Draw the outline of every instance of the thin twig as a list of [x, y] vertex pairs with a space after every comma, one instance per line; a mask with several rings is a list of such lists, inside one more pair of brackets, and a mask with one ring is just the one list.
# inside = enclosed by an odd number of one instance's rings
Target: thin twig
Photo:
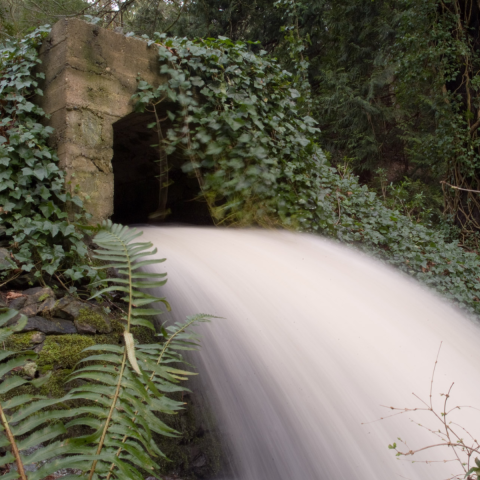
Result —
[[467, 189], [452, 185], [444, 181], [440, 181], [441, 184], [443, 184], [447, 185], [452, 188], [458, 190], [470, 192], [476, 193], [480, 193], [480, 191], [479, 190]]

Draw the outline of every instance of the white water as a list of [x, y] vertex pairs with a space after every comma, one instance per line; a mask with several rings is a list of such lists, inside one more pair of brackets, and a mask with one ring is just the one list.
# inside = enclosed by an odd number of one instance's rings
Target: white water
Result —
[[[428, 412], [417, 412], [363, 425], [391, 413], [381, 406], [421, 407], [412, 391], [428, 402], [432, 371], [439, 346], [443, 342], [433, 386], [434, 406], [441, 412], [444, 399], [441, 395], [455, 382], [449, 405], [480, 405], [479, 359], [480, 327], [421, 286], [387, 267], [360, 254], [317, 237], [281, 232], [166, 227], [144, 229], [144, 239], [152, 241], [167, 262], [160, 265], [170, 278], [161, 293], [172, 303], [174, 320], [182, 321], [188, 315], [204, 311], [224, 318], [201, 326], [202, 348], [194, 358], [206, 393], [215, 411], [225, 441], [229, 442], [236, 460], [237, 480], [388, 480], [405, 478], [415, 480], [443, 480], [462, 472], [457, 463], [411, 463], [412, 457], [398, 461], [387, 445], [401, 437], [413, 449], [439, 443], [439, 439], [409, 419], [437, 429], [442, 425], [434, 422]], [[474, 435], [480, 437], [480, 412], [469, 408], [452, 413], [450, 420], [463, 424]], [[414, 460], [440, 460], [453, 458], [453, 450], [443, 447], [415, 455]]]

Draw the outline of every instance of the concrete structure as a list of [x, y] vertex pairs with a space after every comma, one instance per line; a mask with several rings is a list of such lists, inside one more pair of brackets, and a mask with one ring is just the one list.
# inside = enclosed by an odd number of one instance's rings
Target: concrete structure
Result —
[[[124, 180], [132, 185], [142, 176], [151, 188], [140, 191], [143, 196], [141, 202], [151, 202], [150, 212], [156, 209], [155, 195], [155, 150], [149, 147], [153, 143], [158, 143], [146, 127], [147, 119], [134, 114], [131, 97], [137, 91], [137, 78], [139, 74], [152, 85], [157, 85], [166, 80], [159, 73], [159, 63], [157, 47], [148, 47], [145, 41], [125, 36], [76, 19], [64, 19], [55, 24], [50, 35], [44, 42], [40, 52], [41, 64], [38, 70], [45, 74], [43, 85], [44, 96], [39, 98], [38, 103], [50, 117], [47, 123], [56, 129], [51, 143], [57, 148], [61, 167], [66, 171], [67, 187], [84, 199], [86, 208], [92, 215], [91, 223], [95, 223], [111, 216], [114, 210], [114, 174], [112, 164], [115, 141], [124, 139], [124, 146], [118, 145], [119, 155], [126, 159], [125, 139], [130, 139], [130, 146], [137, 144], [136, 157], [144, 160], [138, 162], [137, 169], [130, 169], [124, 176]], [[142, 193], [148, 189], [148, 198]]]

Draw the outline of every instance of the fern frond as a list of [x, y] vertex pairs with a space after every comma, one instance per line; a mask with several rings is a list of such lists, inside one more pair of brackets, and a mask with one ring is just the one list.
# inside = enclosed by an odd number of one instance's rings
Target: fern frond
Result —
[[[158, 413], [173, 414], [183, 407], [182, 403], [169, 399], [164, 393], [186, 390], [179, 383], [195, 373], [177, 368], [183, 360], [180, 351], [196, 349], [199, 338], [186, 330], [195, 323], [207, 321], [213, 317], [206, 315], [190, 316], [185, 324], [176, 324], [162, 329], [163, 342], [156, 345], [135, 345], [130, 329], [132, 325], [142, 325], [155, 329], [150, 318], [163, 312], [154, 306], [160, 301], [169, 309], [166, 299], [143, 291], [147, 288], [156, 288], [164, 285], [166, 273], [144, 273], [141, 268], [164, 261], [149, 257], [157, 254], [151, 243], [135, 241], [142, 232], [105, 221], [94, 240], [100, 248], [95, 255], [118, 269], [123, 278], [105, 280], [114, 284], [101, 289], [96, 296], [115, 290], [123, 292], [129, 308], [125, 316], [124, 346], [110, 345], [98, 345], [85, 349], [92, 353], [82, 360], [67, 381], [86, 380], [58, 400], [31, 395], [15, 396], [0, 406], [1, 429], [6, 433], [0, 440], [0, 446], [9, 446], [12, 451], [0, 459], [0, 465], [17, 461], [17, 471], [7, 474], [6, 479], [40, 480], [62, 468], [77, 468], [84, 473], [65, 478], [111, 479], [144, 480], [143, 470], [153, 475], [159, 468], [155, 459], [165, 457], [153, 440], [153, 433], [169, 436], [179, 436], [177, 432], [158, 419]], [[5, 379], [0, 385], [0, 395], [26, 383], [38, 386], [44, 379], [28, 381], [10, 372], [37, 356], [31, 351], [18, 352], [0, 351], [0, 376]], [[0, 340], [23, 328], [27, 319], [16, 312], [0, 311]], [[80, 426], [90, 433], [60, 441], [59, 436], [68, 436], [70, 429]], [[32, 472], [26, 472], [24, 466], [42, 462], [43, 466]], [[73, 400], [83, 400], [86, 405], [68, 409]], [[43, 446], [29, 455], [23, 454], [26, 450], [39, 444]]]
[[[38, 461], [35, 454], [26, 456], [23, 452], [31, 447], [53, 440], [67, 431], [61, 422], [48, 424], [55, 416], [55, 411], [49, 412], [47, 416], [42, 410], [46, 407], [54, 406], [59, 400], [48, 399], [40, 396], [26, 395], [16, 396], [0, 404], [0, 411], [1, 429], [6, 435], [0, 439], [0, 447], [10, 446], [11, 451], [0, 459], [0, 466], [10, 463], [15, 462], [18, 470], [8, 474], [8, 478], [32, 479], [31, 475], [27, 476], [25, 466]], [[33, 351], [15, 352], [4, 350], [0, 354], [0, 378], [5, 378], [0, 385], [0, 394], [5, 394], [17, 387], [28, 384], [38, 387], [48, 380], [48, 376], [35, 380], [27, 380], [18, 375], [11, 374], [14, 369], [24, 366], [27, 360], [34, 360], [38, 357]], [[2, 342], [15, 332], [23, 330], [28, 318], [11, 309], [0, 309], [0, 338]], [[53, 451], [48, 449], [42, 449], [42, 460], [50, 460], [58, 455], [58, 451]]]

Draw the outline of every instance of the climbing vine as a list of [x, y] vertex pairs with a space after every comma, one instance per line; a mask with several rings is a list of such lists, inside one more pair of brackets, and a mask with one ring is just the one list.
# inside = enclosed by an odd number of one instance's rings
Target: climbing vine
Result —
[[159, 36], [148, 44], [158, 46], [162, 73], [166, 75], [166, 82], [156, 88], [141, 79], [136, 97], [138, 111], [143, 111], [151, 105], [163, 105], [165, 116], [171, 122], [165, 129], [164, 149], [169, 153], [181, 153], [185, 159], [184, 172], [194, 172], [199, 180], [199, 188], [206, 199], [216, 222], [235, 226], [253, 224], [265, 226], [279, 226], [300, 231], [320, 233], [371, 252], [463, 305], [472, 312], [480, 313], [480, 258], [475, 254], [464, 250], [454, 241], [449, 241], [448, 231], [434, 230], [405, 216], [396, 208], [388, 209], [376, 194], [358, 183], [358, 179], [345, 166], [337, 170], [329, 166], [327, 158], [313, 140], [317, 131], [314, 119], [300, 114], [296, 103], [299, 93], [292, 85], [292, 76], [264, 52], [254, 56], [246, 43], [232, 41], [226, 38], [189, 40]]
[[255, 222], [262, 224], [276, 217], [284, 223], [294, 224], [298, 223], [278, 202], [277, 187], [294, 174], [290, 165], [307, 162], [317, 149], [310, 138], [317, 131], [313, 118], [299, 114], [294, 100], [301, 95], [292, 85], [292, 76], [261, 50], [258, 56], [253, 54], [246, 43], [233, 42], [226, 38], [200, 40], [166, 39], [164, 35], [158, 35], [157, 40], [165, 48], [160, 48], [161, 72], [169, 77], [167, 82], [155, 88], [143, 81], [139, 82], [139, 93], [135, 96], [138, 109], [142, 111], [153, 103], [164, 102], [166, 114], [174, 125], [167, 133], [165, 146], [167, 153], [180, 152], [189, 160], [184, 166], [184, 172], [195, 172], [216, 222], [241, 225]]
[[86, 275], [95, 276], [95, 272], [82, 259], [87, 252], [83, 237], [73, 224], [83, 219], [82, 201], [65, 190], [65, 178], [55, 151], [46, 144], [54, 129], [41, 123], [46, 113], [35, 104], [33, 96], [43, 95], [38, 83], [43, 74], [34, 72], [39, 61], [37, 48], [50, 29], [44, 26], [21, 40], [7, 40], [0, 48], [0, 239], [2, 246], [9, 248], [11, 268], [4, 272], [7, 282], [13, 272], [30, 272], [42, 283], [43, 276], [64, 275], [66, 280], [76, 281]]

